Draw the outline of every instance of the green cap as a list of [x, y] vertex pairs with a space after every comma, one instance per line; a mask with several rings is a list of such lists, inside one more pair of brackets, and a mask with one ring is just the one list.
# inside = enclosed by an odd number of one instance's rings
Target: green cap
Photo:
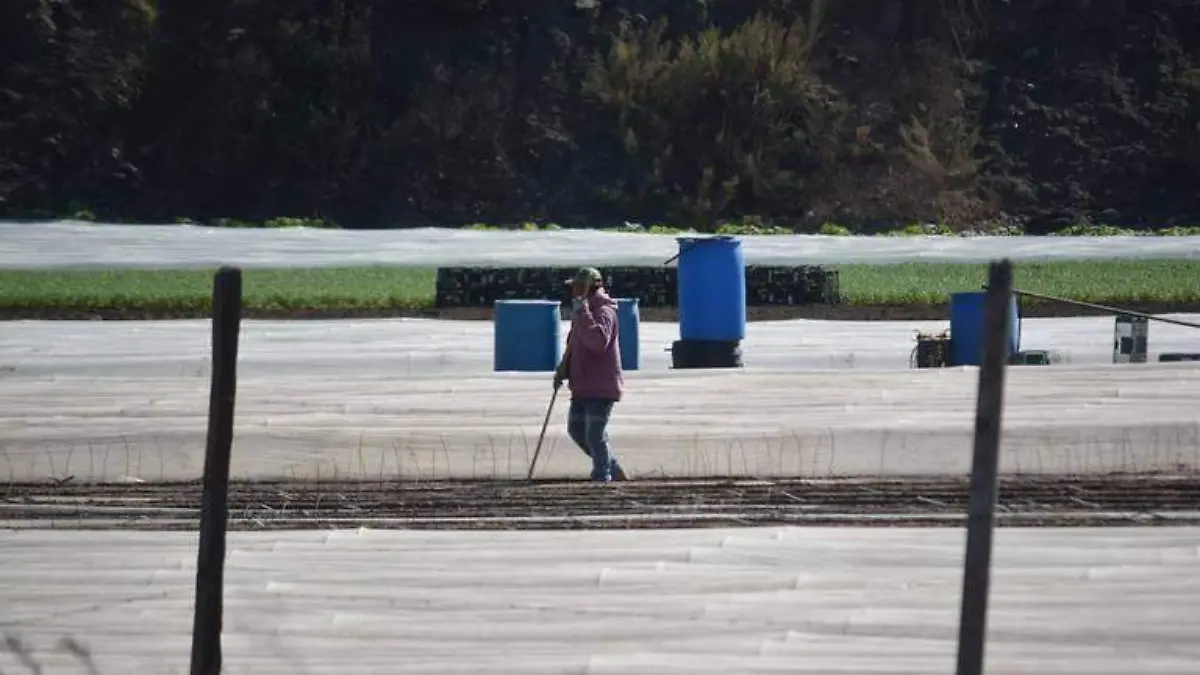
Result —
[[598, 269], [590, 267], [583, 267], [570, 279], [567, 280], [563, 283], [570, 285], [581, 283], [592, 283], [603, 282], [603, 277]]

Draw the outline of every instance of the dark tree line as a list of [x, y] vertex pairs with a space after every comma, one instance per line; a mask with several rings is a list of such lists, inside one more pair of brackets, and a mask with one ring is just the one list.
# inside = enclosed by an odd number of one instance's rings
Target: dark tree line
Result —
[[107, 219], [325, 217], [352, 228], [544, 219], [583, 224], [629, 219], [699, 225], [751, 215], [799, 225], [832, 221], [853, 225], [923, 219], [975, 226], [1018, 218], [1040, 224], [1090, 216], [1114, 224], [1157, 225], [1200, 217], [1200, 5], [1190, 0], [406, 0], [5, 0], [0, 12], [0, 217], [62, 216], [83, 209]]

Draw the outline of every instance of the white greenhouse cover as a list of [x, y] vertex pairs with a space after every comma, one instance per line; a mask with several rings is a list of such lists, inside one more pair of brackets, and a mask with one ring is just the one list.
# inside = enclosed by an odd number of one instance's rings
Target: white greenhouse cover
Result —
[[[530, 232], [516, 231], [481, 231], [435, 228], [396, 230], [251, 229], [171, 225], [122, 225], [62, 221], [38, 223], [0, 223], [0, 268], [18, 269], [66, 267], [121, 268], [204, 268], [230, 264], [245, 267], [412, 266], [661, 265], [676, 254], [678, 246], [674, 235], [635, 234], [578, 230]], [[811, 235], [741, 237], [747, 264], [777, 265], [926, 262], [985, 262], [1007, 256], [1016, 261], [1110, 259], [1200, 259], [1200, 237], [935, 237], [846, 237]]]

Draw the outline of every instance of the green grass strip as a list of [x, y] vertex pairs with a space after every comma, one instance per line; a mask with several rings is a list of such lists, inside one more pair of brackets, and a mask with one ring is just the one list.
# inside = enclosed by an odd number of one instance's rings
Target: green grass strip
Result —
[[[74, 271], [0, 271], [0, 309], [127, 310], [143, 310], [193, 312], [210, 310], [214, 270], [130, 270]], [[435, 290], [436, 271], [426, 269], [370, 267], [366, 268], [252, 269], [244, 271], [244, 307], [249, 310], [281, 310], [414, 309], [432, 306]]]
[[[44, 271], [0, 271], [0, 310], [51, 309], [81, 311], [119, 310], [192, 313], [209, 310], [213, 270], [134, 270], [70, 271], [48, 270]], [[431, 269], [367, 267], [263, 270], [245, 270], [245, 305], [248, 310], [273, 311], [302, 310], [322, 311], [419, 309], [433, 307], [436, 271]], [[1200, 260], [1100, 261], [1018, 263], [1015, 268], [1018, 289], [1098, 303], [1117, 304], [1133, 302], [1200, 303]], [[890, 265], [839, 265], [841, 289], [845, 302], [857, 305], [914, 305], [946, 302], [949, 292], [979, 290], [986, 277], [986, 264], [905, 263]]]
[[[1147, 302], [1200, 302], [1200, 260], [1099, 260], [1094, 261], [1018, 262], [1014, 264], [1014, 285], [1016, 289], [1096, 303]], [[843, 297], [852, 304], [920, 304], [946, 302], [948, 293], [980, 290], [987, 278], [987, 264], [904, 263], [892, 265], [837, 265]]]

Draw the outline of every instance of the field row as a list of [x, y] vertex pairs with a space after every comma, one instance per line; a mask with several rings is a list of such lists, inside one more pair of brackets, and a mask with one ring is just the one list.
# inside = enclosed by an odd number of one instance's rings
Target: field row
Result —
[[[212, 270], [0, 271], [0, 313], [6, 316], [27, 315], [31, 312], [144, 312], [162, 316], [189, 315], [209, 310]], [[255, 269], [245, 271], [245, 301], [248, 312], [327, 311], [412, 311], [433, 309], [436, 269], [363, 267], [359, 268]], [[1200, 260], [1122, 260], [1114, 261], [1070, 261], [1016, 264], [1016, 285], [1019, 289], [1102, 304], [1200, 306]], [[938, 264], [908, 263], [888, 265], [838, 265], [843, 303], [852, 307], [944, 305], [948, 293], [979, 289], [987, 276], [985, 264]]]
[[[228, 494], [234, 529], [293, 528], [324, 522], [427, 529], [572, 529], [583, 525], [591, 529], [669, 528], [723, 525], [854, 524], [881, 526], [887, 524], [959, 525], [966, 516], [968, 489], [961, 477], [916, 476], [902, 482], [890, 479], [734, 481], [726, 480], [637, 480], [603, 492], [579, 480], [545, 480], [529, 485], [500, 482], [439, 481], [431, 483], [401, 481], [283, 482], [234, 481]], [[1174, 524], [1200, 521], [1194, 506], [1200, 498], [1200, 477], [1177, 478], [1158, 475], [1119, 474], [1100, 477], [1003, 476], [998, 506], [1001, 514], [1025, 525], [1119, 523], [1142, 520], [1137, 512], [1153, 511], [1159, 518], [1169, 513]], [[176, 529], [189, 516], [195, 519], [201, 509], [201, 486], [198, 482], [127, 485], [19, 483], [9, 488], [0, 515], [28, 522], [68, 521], [83, 528], [86, 522], [117, 522], [140, 529]], [[353, 494], [352, 507], [334, 495]]]

